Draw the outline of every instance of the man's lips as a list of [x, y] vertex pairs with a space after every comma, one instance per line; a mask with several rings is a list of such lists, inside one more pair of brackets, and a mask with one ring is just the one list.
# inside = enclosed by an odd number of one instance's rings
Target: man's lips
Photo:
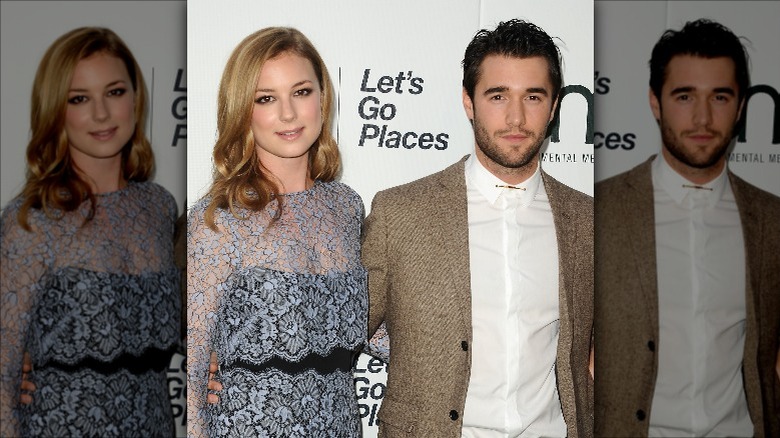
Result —
[[97, 140], [103, 141], [111, 139], [117, 131], [119, 127], [114, 127], [109, 129], [94, 131], [90, 131], [89, 134]]
[[283, 139], [288, 140], [294, 140], [300, 137], [304, 128], [302, 127], [295, 129], [291, 130], [279, 131], [276, 132], [276, 135]]
[[502, 132], [498, 132], [497, 136], [508, 141], [513, 142], [520, 142], [532, 137], [534, 136], [531, 132], [523, 131], [518, 132], [514, 131], [506, 131]]
[[528, 136], [523, 134], [510, 134], [501, 136], [503, 138], [510, 141], [522, 141], [528, 138]]
[[690, 133], [692, 134], [687, 134], [686, 137], [691, 139], [695, 141], [709, 141], [717, 137], [718, 136], [713, 133]]

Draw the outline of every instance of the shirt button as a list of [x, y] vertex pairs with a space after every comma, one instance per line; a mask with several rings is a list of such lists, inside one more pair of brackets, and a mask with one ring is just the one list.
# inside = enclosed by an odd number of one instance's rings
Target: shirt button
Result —
[[451, 420], [456, 421], [459, 417], [459, 415], [457, 411], [456, 410], [452, 410], [449, 412], [449, 416]]
[[636, 412], [636, 416], [639, 421], [643, 421], [646, 417], [646, 415], [644, 411], [640, 409]]
[[651, 341], [648, 341], [647, 346], [650, 351], [653, 352], [655, 351], [655, 344], [653, 340], [649, 340]]
[[467, 341], [462, 341], [461, 343], [461, 347], [463, 351], [468, 351], [468, 345]]

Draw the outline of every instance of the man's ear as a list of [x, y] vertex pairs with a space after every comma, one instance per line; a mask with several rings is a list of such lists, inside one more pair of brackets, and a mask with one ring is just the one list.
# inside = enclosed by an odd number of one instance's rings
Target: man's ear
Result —
[[462, 90], [462, 98], [464, 109], [469, 120], [472, 121], [474, 120], [474, 113], [473, 102], [469, 95], [464, 87]]
[[[742, 120], [743, 115], [743, 111], [747, 100], [747, 96], [743, 96], [742, 100], [739, 105], [737, 116], [737, 118], [735, 124], [739, 124]], [[780, 350], [778, 352], [780, 355]]]
[[552, 105], [550, 114], [548, 122], [548, 125], [554, 120], [557, 108], [559, 103], [561, 99], [561, 93], [559, 93]]
[[657, 121], [660, 121], [661, 116], [660, 103], [658, 99], [651, 88], [648, 92], [649, 102], [650, 106], [654, 116]]

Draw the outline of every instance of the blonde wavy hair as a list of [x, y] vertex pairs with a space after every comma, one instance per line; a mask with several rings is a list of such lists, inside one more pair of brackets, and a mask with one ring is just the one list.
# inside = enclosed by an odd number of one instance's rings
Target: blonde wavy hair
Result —
[[136, 126], [132, 136], [122, 151], [122, 177], [131, 181], [145, 181], [151, 176], [154, 166], [154, 156], [144, 130], [147, 112], [146, 101], [146, 88], [142, 73], [134, 57], [124, 42], [110, 29], [98, 27], [83, 27], [72, 30], [61, 36], [49, 47], [39, 64], [32, 88], [30, 127], [31, 135], [26, 152], [27, 167], [25, 184], [20, 195], [24, 200], [16, 219], [24, 229], [30, 231], [28, 217], [30, 208], [41, 209], [47, 217], [55, 220], [62, 217], [62, 213], [75, 210], [86, 200], [90, 200], [90, 210], [85, 222], [91, 219], [95, 212], [95, 196], [89, 185], [77, 172], [69, 151], [69, 143], [65, 128], [68, 94], [75, 68], [79, 61], [97, 53], [102, 53], [119, 58], [127, 68], [135, 95], [135, 114]]
[[260, 73], [265, 62], [287, 53], [292, 53], [307, 59], [312, 65], [321, 89], [321, 102], [322, 124], [320, 135], [309, 151], [309, 175], [313, 180], [330, 181], [336, 178], [340, 170], [340, 156], [336, 142], [331, 133], [333, 98], [333, 89], [326, 66], [311, 42], [299, 30], [283, 27], [273, 27], [260, 30], [248, 36], [238, 44], [228, 60], [221, 79], [218, 96], [217, 127], [218, 135], [213, 154], [215, 168], [212, 185], [208, 193], [210, 201], [204, 215], [205, 223], [216, 232], [215, 213], [217, 208], [229, 210], [236, 218], [245, 219], [237, 210], [243, 208], [253, 211], [262, 211], [273, 199], [279, 203], [272, 223], [281, 216], [282, 198], [277, 195], [280, 189], [259, 161], [251, 128], [255, 91]]

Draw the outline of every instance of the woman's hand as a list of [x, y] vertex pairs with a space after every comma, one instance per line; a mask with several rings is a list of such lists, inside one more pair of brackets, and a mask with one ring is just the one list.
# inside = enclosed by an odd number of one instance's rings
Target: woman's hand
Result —
[[23, 371], [22, 377], [20, 403], [26, 405], [31, 404], [33, 400], [32, 393], [36, 390], [36, 386], [33, 382], [29, 380], [29, 373], [32, 372], [32, 363], [29, 354], [25, 351], [23, 358], [22, 373]]
[[[218, 366], [216, 354], [212, 352], [210, 360], [208, 382], [207, 386], [208, 390], [218, 392], [223, 389], [221, 383], [215, 380], [215, 375], [218, 370]], [[210, 393], [207, 396], [207, 402], [210, 404], [215, 404], [219, 403], [220, 399], [218, 395]]]

